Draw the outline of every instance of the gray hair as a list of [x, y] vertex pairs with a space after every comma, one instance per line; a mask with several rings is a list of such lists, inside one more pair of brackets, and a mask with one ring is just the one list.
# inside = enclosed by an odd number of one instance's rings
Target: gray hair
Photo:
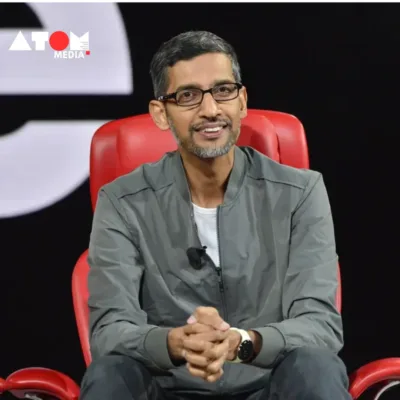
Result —
[[204, 31], [190, 31], [178, 35], [163, 43], [154, 56], [150, 65], [150, 73], [152, 81], [154, 94], [155, 98], [164, 95], [168, 87], [168, 67], [174, 66], [178, 61], [189, 60], [206, 53], [222, 53], [227, 55], [230, 59], [232, 63], [232, 71], [236, 82], [241, 83], [241, 72], [236, 53], [233, 47], [223, 39], [210, 32]]

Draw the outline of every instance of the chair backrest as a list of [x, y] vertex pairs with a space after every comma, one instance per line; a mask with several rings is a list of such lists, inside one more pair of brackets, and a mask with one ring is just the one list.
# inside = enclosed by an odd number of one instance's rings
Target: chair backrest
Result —
[[[172, 134], [168, 131], [161, 131], [156, 127], [149, 114], [135, 116], [112, 121], [105, 124], [97, 130], [92, 139], [90, 159], [90, 185], [92, 205], [94, 210], [100, 187], [121, 175], [129, 172], [144, 163], [156, 161], [166, 152], [175, 150], [177, 146]], [[275, 160], [284, 164], [299, 168], [309, 168], [309, 162], [308, 149], [304, 129], [300, 121], [292, 115], [276, 111], [260, 110], [249, 110], [248, 115], [242, 122], [242, 127], [238, 145], [243, 146], [250, 146], [267, 155]]]
[[[149, 114], [143, 114], [106, 123], [95, 132], [91, 143], [90, 164], [90, 186], [92, 206], [95, 208], [99, 189], [105, 184], [124, 174], [128, 173], [144, 163], [156, 161], [166, 152], [175, 150], [177, 146], [172, 134], [167, 131], [161, 131], [156, 127]], [[238, 146], [250, 146], [281, 163], [298, 168], [309, 168], [309, 162], [308, 149], [304, 129], [300, 121], [294, 116], [280, 112], [264, 110], [249, 110], [248, 115], [242, 122], [241, 134], [238, 142]], [[87, 262], [87, 250], [79, 259], [74, 269], [72, 281], [73, 302], [80, 340], [86, 364], [90, 363], [91, 359], [89, 346], [88, 311], [87, 303], [88, 299], [87, 278], [89, 268]], [[337, 307], [341, 310], [341, 287], [337, 293]]]

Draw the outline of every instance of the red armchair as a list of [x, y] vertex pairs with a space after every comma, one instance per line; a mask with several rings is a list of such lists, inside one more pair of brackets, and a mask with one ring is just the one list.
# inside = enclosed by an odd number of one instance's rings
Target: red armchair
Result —
[[[148, 114], [108, 122], [97, 130], [92, 140], [90, 159], [90, 186], [92, 206], [95, 208], [99, 188], [119, 176], [129, 172], [144, 163], [158, 160], [165, 152], [176, 149], [176, 143], [171, 133], [160, 131], [154, 124]], [[308, 149], [304, 130], [302, 125], [296, 117], [284, 113], [261, 110], [249, 110], [248, 116], [243, 120], [241, 133], [238, 144], [251, 146], [278, 162], [298, 168], [309, 168]], [[41, 392], [62, 400], [76, 400], [79, 396], [79, 386], [65, 375], [59, 372], [43, 368], [25, 368], [13, 373], [5, 380], [0, 380], [0, 392], [9, 391], [19, 398], [35, 395], [40, 399]], [[353, 399], [357, 399], [368, 389], [375, 385], [378, 389], [376, 400], [387, 388], [400, 383], [400, 358], [388, 358], [369, 363], [356, 371], [350, 377], [350, 392]], [[72, 298], [80, 341], [86, 365], [90, 364], [91, 360], [89, 341], [87, 301], [88, 297], [87, 284], [88, 267], [87, 260], [87, 251], [85, 251], [78, 260], [73, 272], [72, 281]], [[337, 293], [337, 306], [341, 311], [341, 286]]]

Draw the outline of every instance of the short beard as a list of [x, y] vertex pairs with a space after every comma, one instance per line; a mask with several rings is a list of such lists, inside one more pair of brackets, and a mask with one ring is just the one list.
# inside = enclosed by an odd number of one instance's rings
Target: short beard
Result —
[[175, 127], [171, 119], [168, 118], [170, 129], [173, 134], [178, 145], [186, 150], [191, 153], [202, 159], [207, 159], [219, 157], [227, 154], [236, 143], [238, 137], [240, 132], [240, 126], [238, 127], [236, 132], [230, 131], [227, 143], [221, 147], [207, 148], [202, 147], [198, 146], [194, 143], [193, 138], [194, 131], [190, 129], [190, 134], [189, 138], [185, 140], [181, 140], [178, 135]]

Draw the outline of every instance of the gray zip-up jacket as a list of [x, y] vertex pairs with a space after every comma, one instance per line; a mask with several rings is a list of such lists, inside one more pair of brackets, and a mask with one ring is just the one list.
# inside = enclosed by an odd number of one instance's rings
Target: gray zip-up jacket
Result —
[[[230, 176], [223, 204], [218, 207], [218, 232], [221, 269], [217, 268], [211, 261], [199, 271], [191, 267], [186, 252], [188, 248], [201, 246], [195, 226], [189, 189], [179, 152], [168, 153], [158, 162], [144, 165], [104, 186], [99, 193], [89, 247], [89, 294], [91, 349], [93, 359], [109, 354], [123, 354], [138, 360], [151, 369], [162, 388], [212, 394], [233, 393], [264, 386], [272, 368], [292, 349], [303, 346], [327, 348], [336, 353], [341, 349], [343, 342], [341, 317], [336, 307], [335, 299], [338, 286], [336, 249], [331, 211], [326, 189], [321, 174], [310, 170], [301, 170], [282, 165], [248, 147], [236, 147], [234, 166]], [[225, 364], [223, 377], [215, 384], [191, 376], [184, 365], [176, 367], [171, 361], [167, 348], [167, 335], [170, 328], [185, 325], [187, 319], [198, 306], [213, 306], [231, 326], [259, 332], [263, 340], [261, 352], [251, 364]]]

